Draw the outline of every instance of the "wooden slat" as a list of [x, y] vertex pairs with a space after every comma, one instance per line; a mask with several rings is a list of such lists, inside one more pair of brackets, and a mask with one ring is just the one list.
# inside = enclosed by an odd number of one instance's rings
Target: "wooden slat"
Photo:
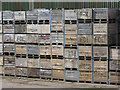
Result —
[[38, 26], [38, 33], [46, 34], [50, 34], [50, 25], [48, 24], [49, 25], [43, 24], [39, 25]]
[[120, 70], [120, 60], [111, 60], [113, 61], [109, 61], [109, 69], [112, 70]]
[[73, 49], [65, 48], [65, 58], [77, 58], [77, 49]]
[[[14, 34], [4, 34], [4, 38], [3, 36], [4, 39], [4, 42], [14, 42]], [[2, 39], [1, 40], [2, 42]]]
[[52, 73], [52, 78], [59, 79], [64, 79], [64, 70], [60, 70], [56, 69], [54, 70], [53, 68]]
[[17, 58], [16, 56], [15, 60], [16, 66], [27, 67], [27, 59], [25, 58]]
[[66, 34], [65, 37], [65, 44], [74, 45], [78, 44], [77, 43], [77, 36], [75, 34], [71, 35], [72, 34]]
[[91, 28], [91, 23], [79, 23], [78, 26], [78, 34], [92, 34], [92, 28], [91, 30], [92, 26]]
[[96, 71], [98, 72], [94, 72], [94, 82], [107, 82], [107, 71]]
[[79, 70], [87, 71], [91, 71], [91, 60], [79, 60]]
[[52, 68], [55, 69], [64, 69], [63, 59], [52, 59]]
[[20, 43], [26, 43], [26, 34], [15, 34], [15, 42]]
[[15, 49], [14, 44], [4, 44], [4, 52], [15, 52]]
[[92, 80], [91, 75], [92, 77], [92, 72], [88, 71], [79, 71], [79, 81], [91, 81]]
[[40, 77], [40, 69], [34, 68], [28, 68], [28, 76], [35, 77]]
[[107, 57], [107, 47], [94, 46], [94, 57]]
[[94, 61], [94, 71], [106, 71], [107, 69], [107, 61]]
[[27, 76], [27, 68], [16, 68], [16, 75]]
[[13, 24], [6, 24], [8, 25], [3, 25], [3, 33], [14, 33], [14, 28]]
[[15, 57], [11, 56], [4, 56], [4, 65], [10, 65], [14, 66], [15, 64]]
[[26, 45], [16, 45], [16, 54], [26, 54]]
[[27, 42], [28, 43], [38, 43], [38, 35], [32, 34], [28, 34], [26, 35], [27, 39], [26, 38]]
[[49, 59], [40, 59], [40, 68], [50, 69], [51, 67], [51, 60]]
[[63, 46], [61, 45], [52, 45], [52, 55], [62, 55], [63, 57]]
[[65, 59], [64, 62], [65, 68], [77, 68], [77, 59]]
[[43, 77], [48, 77], [48, 78], [52, 77], [52, 70], [50, 70], [40, 69], [40, 76]]
[[14, 26], [15, 32], [16, 33], [26, 33], [27, 31], [27, 26], [23, 24], [18, 24], [20, 25], [16, 25]]
[[31, 58], [29, 58], [27, 63], [28, 67], [37, 67], [35, 68], [39, 67], [39, 59]]
[[15, 11], [14, 14], [14, 19], [17, 20], [25, 20], [25, 11]]
[[71, 70], [67, 70], [65, 71], [66, 79], [66, 80], [70, 80], [77, 81], [77, 71]]
[[[27, 33], [38, 33], [38, 25], [34, 24], [27, 24]], [[40, 33], [41, 33], [41, 32], [40, 31]]]
[[119, 81], [120, 76], [120, 72], [110, 72], [110, 83], [120, 83], [120, 79]]
[[39, 46], [37, 45], [27, 45], [27, 50], [28, 54], [35, 54], [39, 55]]
[[87, 56], [91, 57], [91, 46], [79, 46], [79, 56]]
[[38, 20], [49, 20], [50, 18], [50, 10], [48, 9], [39, 9], [38, 12]]
[[50, 43], [50, 35], [38, 35], [38, 43], [45, 44], [43, 43], [48, 43], [46, 44]]
[[74, 10], [65, 10], [65, 20], [77, 20], [77, 14], [75, 13], [78, 13]]
[[92, 35], [78, 35], [78, 43], [81, 44], [92, 44]]
[[88, 8], [84, 9], [78, 9], [78, 19], [92, 19], [92, 9], [91, 8]]
[[13, 66], [4, 66], [4, 74], [11, 75], [15, 75], [15, 67]]
[[65, 34], [77, 34], [77, 24], [65, 24]]
[[43, 45], [45, 46], [41, 45], [40, 48], [40, 55], [50, 55], [51, 51], [51, 49], [49, 45]]

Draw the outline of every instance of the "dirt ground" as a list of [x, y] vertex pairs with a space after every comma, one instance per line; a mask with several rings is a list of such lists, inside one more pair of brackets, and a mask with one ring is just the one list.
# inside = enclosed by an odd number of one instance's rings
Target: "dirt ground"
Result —
[[5, 77], [0, 76], [0, 77], [2, 80], [2, 88], [118, 88], [118, 87], [117, 85], [113, 85], [99, 84], [95, 84], [83, 83], [71, 82], [57, 81], [53, 80], [55, 81], [49, 80], [40, 79], [32, 78], [21, 78], [15, 77], [17, 78], [9, 76]]

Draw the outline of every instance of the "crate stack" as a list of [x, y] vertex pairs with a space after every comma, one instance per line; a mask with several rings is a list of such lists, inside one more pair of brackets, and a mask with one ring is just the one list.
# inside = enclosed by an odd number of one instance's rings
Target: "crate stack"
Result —
[[116, 33], [117, 38], [116, 36], [117, 42], [115, 46], [111, 46], [110, 49], [110, 54], [109, 69], [109, 73], [110, 77], [109, 75], [110, 84], [113, 84], [120, 85], [120, 9], [116, 9], [119, 11], [117, 13], [118, 17], [116, 19], [117, 23], [116, 21], [118, 28], [117, 26]]
[[52, 57], [52, 77], [53, 79], [57, 79], [61, 80], [60, 79], [64, 80], [64, 64], [63, 53], [64, 47], [63, 49], [64, 41], [64, 36], [63, 21], [63, 16], [64, 18], [63, 13], [64, 15], [63, 10], [64, 9], [52, 9], [51, 12], [51, 38], [52, 52], [51, 51]]
[[[109, 78], [108, 78], [109, 76], [108, 71], [109, 73], [108, 65], [110, 57], [109, 56], [109, 51], [110, 51], [109, 49], [111, 45], [115, 45], [116, 43], [116, 9], [104, 9], [96, 8], [95, 10], [94, 8], [93, 17], [94, 21], [93, 30], [93, 49], [91, 50], [93, 50], [92, 54], [93, 52], [93, 57], [94, 63], [91, 65], [94, 66], [93, 71], [94, 78], [94, 82], [105, 83], [109, 83]], [[111, 13], [113, 14], [110, 14]]]
[[78, 80], [78, 63], [77, 65], [78, 60], [78, 56], [77, 47], [78, 49], [77, 44], [77, 10], [67, 10], [63, 11], [65, 12], [65, 33], [64, 31], [65, 36], [65, 40], [64, 44], [65, 42], [64, 49], [64, 55], [65, 53], [64, 58], [65, 74], [65, 80], [79, 81]]
[[111, 84], [113, 84], [120, 85], [120, 47], [118, 46], [112, 46], [110, 49], [110, 56], [109, 67], [109, 71], [110, 77], [109, 75], [110, 79], [109, 77], [110, 83]]
[[50, 31], [50, 10], [46, 9], [40, 9], [42, 10], [38, 10], [38, 24], [39, 22], [38, 26], [39, 24], [38, 29], [39, 27], [38, 31], [39, 29], [38, 36], [38, 42], [40, 46], [40, 77], [43, 78], [51, 78], [52, 76], [52, 68], [51, 64], [52, 66], [51, 59], [51, 47], [50, 40], [51, 42]]
[[14, 33], [15, 37], [15, 72], [16, 76], [27, 76], [27, 54], [26, 43], [27, 43], [26, 40], [27, 42], [26, 37], [27, 29], [26, 16], [26, 12], [24, 11], [14, 11], [14, 31], [15, 35]]
[[3, 55], [4, 63], [4, 74], [9, 75], [15, 75], [15, 56], [14, 58], [15, 54], [15, 48], [14, 39], [15, 41], [14, 34], [14, 15], [13, 11], [3, 11], [3, 36], [2, 34], [3, 38], [2, 36], [3, 40], [3, 48], [4, 46], [3, 51], [3, 53], [4, 57]]
[[27, 72], [27, 76], [30, 77], [40, 77], [39, 63], [40, 57], [40, 49], [38, 43], [38, 34], [39, 30], [38, 17], [38, 11], [36, 8], [35, 10], [29, 11], [26, 12], [27, 24], [27, 30], [26, 39], [27, 45], [26, 43], [27, 47], [27, 59], [28, 57], [27, 62], [27, 68], [28, 66]]
[[93, 11], [92, 9], [78, 9], [78, 34], [77, 32], [78, 36], [78, 43], [79, 47], [78, 45], [79, 49], [78, 47], [79, 55], [79, 81], [82, 82], [92, 82], [92, 71], [91, 67], [92, 68], [91, 64], [92, 60], [92, 30], [93, 22], [92, 24], [93, 19], [92, 15]]
[[44, 9], [37, 9], [30, 11], [4, 11], [0, 13], [1, 18], [0, 21], [0, 74], [2, 74], [2, 67], [4, 67], [3, 74], [8, 75], [22, 76], [33, 77], [47, 78], [60, 80], [71, 81], [85, 82], [100, 83], [114, 83], [119, 84], [119, 80], [120, 72], [119, 68], [120, 50], [119, 43], [120, 45], [120, 27], [118, 26], [120, 22], [120, 16], [118, 18], [118, 14], [120, 15], [120, 10], [116, 9], [96, 8], [94, 9], [88, 8], [84, 9]]
[[2, 12], [0, 10], [0, 74], [3, 74], [3, 41], [2, 37], [3, 33], [2, 35], [3, 32], [2, 27]]

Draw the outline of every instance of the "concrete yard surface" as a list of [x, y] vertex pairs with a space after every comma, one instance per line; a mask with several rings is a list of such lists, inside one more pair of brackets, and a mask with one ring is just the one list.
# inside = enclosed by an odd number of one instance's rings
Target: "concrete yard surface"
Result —
[[9, 76], [2, 76], [0, 77], [2, 80], [2, 88], [118, 88], [118, 85], [113, 85], [99, 84], [84, 83], [71, 82], [57, 81], [55, 80], [51, 81], [53, 80], [48, 80], [36, 78], [29, 78], [23, 77], [21, 78]]

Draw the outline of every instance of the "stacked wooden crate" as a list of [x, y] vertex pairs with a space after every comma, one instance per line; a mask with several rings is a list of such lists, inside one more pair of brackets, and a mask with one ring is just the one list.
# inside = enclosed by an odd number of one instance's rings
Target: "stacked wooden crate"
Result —
[[14, 26], [15, 40], [15, 49], [16, 53], [15, 60], [15, 64], [16, 70], [15, 68], [16, 74], [16, 76], [27, 76], [27, 51], [26, 46], [27, 48], [26, 43], [27, 43], [26, 36], [27, 31], [26, 16], [26, 12], [24, 11], [14, 11]]
[[[2, 74], [2, 66], [4, 62], [4, 75], [12, 75], [23, 76], [34, 77], [49, 78], [76, 81], [91, 82], [108, 83], [110, 79], [110, 83], [119, 83], [117, 76], [119, 79], [119, 47], [115, 47], [119, 45], [119, 38], [120, 34], [117, 28], [118, 23], [116, 19], [118, 19], [117, 14], [117, 9], [91, 9], [85, 8], [87, 9], [66, 10], [62, 9], [37, 9], [30, 11], [3, 11], [3, 25], [1, 19], [0, 22], [0, 70]], [[117, 45], [114, 47], [111, 47], [111, 51], [109, 48], [113, 45]], [[111, 55], [111, 61], [109, 62], [110, 57]], [[115, 78], [116, 80], [112, 79]], [[110, 77], [109, 75], [110, 72]]]
[[14, 39], [15, 41], [14, 34], [14, 15], [13, 11], [3, 11], [3, 36], [2, 34], [3, 38], [2, 36], [3, 40], [4, 45], [3, 43], [4, 47], [3, 50], [4, 58], [3, 56], [4, 60], [4, 74], [9, 75], [15, 75], [15, 56], [14, 58], [15, 52], [15, 48]]
[[64, 31], [65, 35], [65, 40], [64, 44], [65, 42], [64, 52], [65, 56], [64, 54], [64, 58], [65, 74], [65, 80], [79, 81], [78, 80], [78, 72], [77, 65], [78, 67], [77, 62], [78, 62], [78, 58], [77, 54], [78, 56], [77, 49], [77, 10], [65, 10], [65, 16], [64, 14], [65, 18], [64, 17], [65, 21], [65, 33]]
[[[94, 9], [94, 14], [93, 12], [94, 20], [94, 24], [93, 28], [94, 26], [93, 33], [93, 46], [94, 44], [93, 48], [94, 64], [94, 82], [96, 82], [107, 83], [108, 81], [108, 68], [109, 52], [109, 46], [112, 45], [116, 45], [116, 21], [115, 23], [116, 19], [116, 9], [104, 9], [96, 8], [98, 9]], [[110, 14], [111, 13], [113, 14]]]
[[41, 77], [47, 78], [45, 77], [50, 78], [52, 77], [52, 73], [51, 60], [51, 50], [50, 39], [51, 41], [50, 32], [50, 10], [46, 9], [40, 9], [42, 10], [38, 10], [38, 24], [39, 22], [38, 26], [39, 24], [38, 29], [38, 42], [40, 46], [40, 77]]
[[27, 44], [26, 43], [27, 47], [26, 45], [27, 49], [27, 68], [28, 66], [27, 73], [28, 77], [32, 77], [30, 76], [34, 77], [38, 77], [40, 76], [39, 63], [39, 53], [40, 49], [39, 51], [38, 38], [38, 10], [31, 10], [33, 11], [28, 11], [26, 12], [27, 24], [27, 31], [26, 38], [27, 42], [26, 40]]
[[79, 53], [79, 81], [84, 81], [89, 82], [87, 81], [91, 82], [92, 78], [91, 62], [92, 54], [91, 49], [92, 51], [92, 45], [91, 47], [92, 43], [92, 9], [78, 9], [78, 37]]
[[0, 74], [3, 74], [3, 46], [2, 33], [3, 33], [2, 26], [2, 12], [0, 10]]
[[63, 58], [63, 47], [64, 41], [63, 43], [64, 39], [63, 22], [63, 10], [61, 9], [55, 9], [51, 10], [51, 38], [52, 52], [51, 51], [52, 57], [52, 78], [55, 79], [62, 79], [63, 81], [64, 77], [64, 66], [63, 61], [64, 63]]
[[109, 68], [109, 72], [110, 76], [109, 81], [110, 79], [110, 84], [120, 84], [120, 47], [118, 46], [112, 46], [110, 49], [110, 55]]

